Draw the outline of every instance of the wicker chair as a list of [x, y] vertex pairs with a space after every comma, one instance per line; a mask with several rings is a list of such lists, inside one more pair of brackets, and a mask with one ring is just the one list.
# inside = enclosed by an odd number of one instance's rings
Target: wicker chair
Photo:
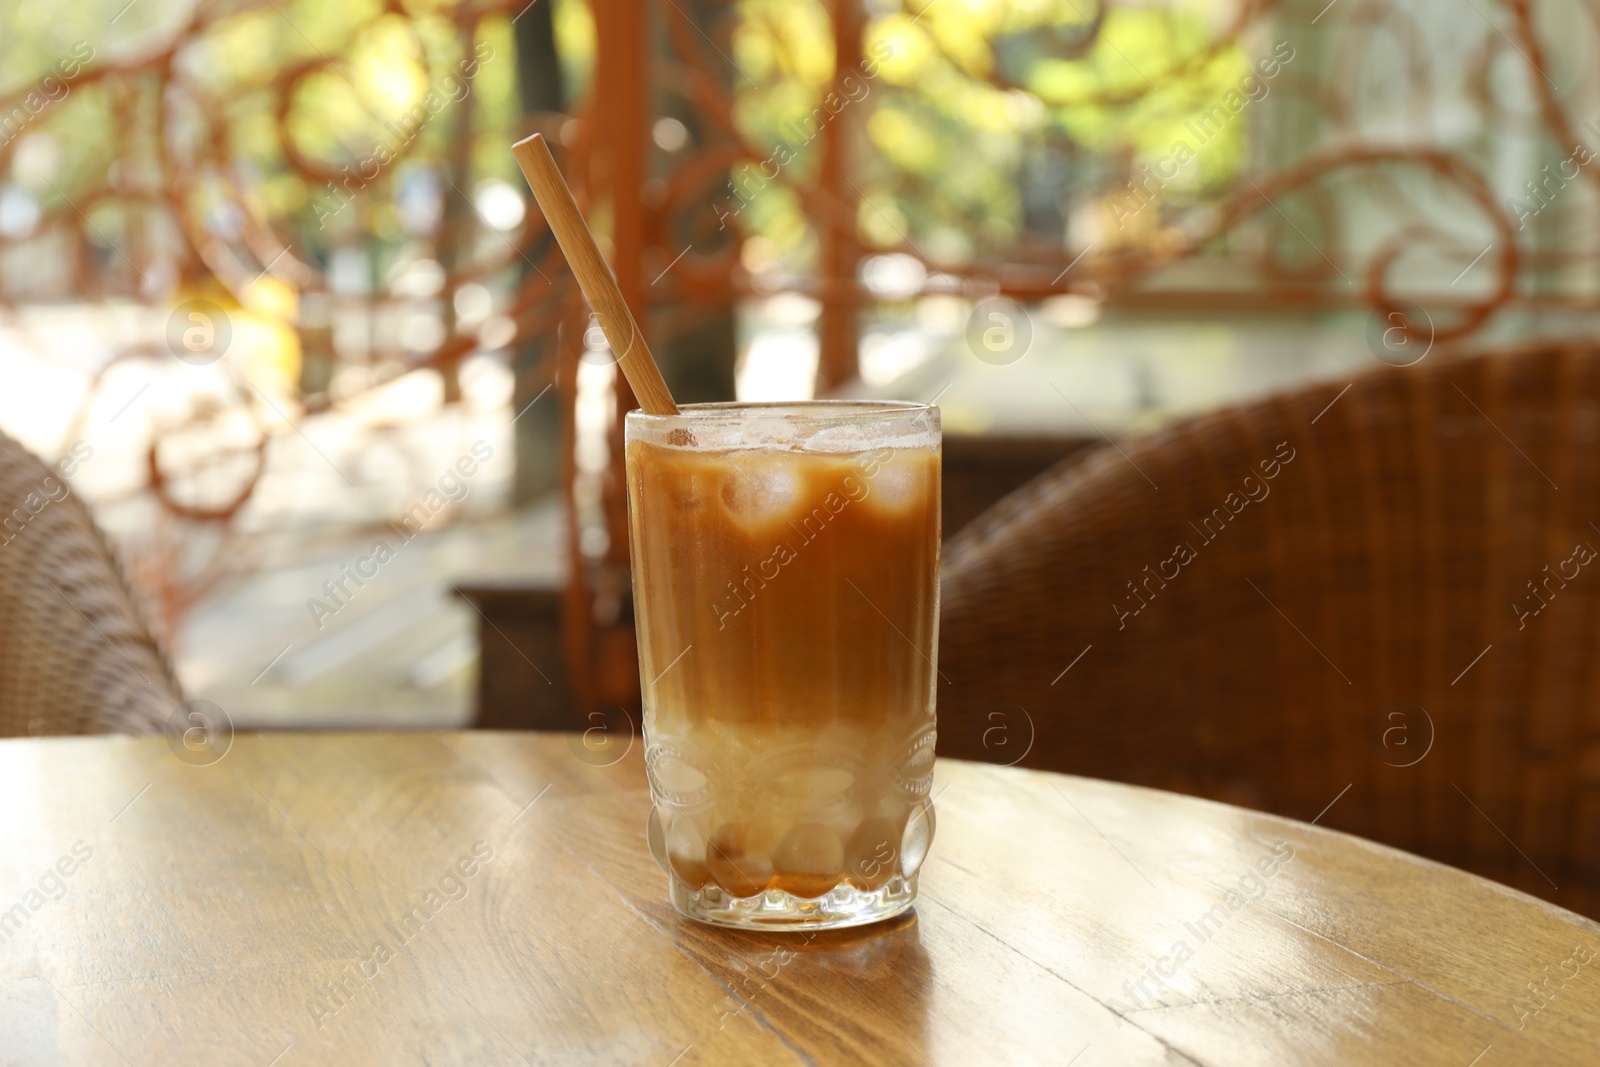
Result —
[[1387, 369], [1189, 420], [1056, 467], [1004, 500], [945, 547], [939, 705], [941, 754], [1011, 763], [1032, 742], [1021, 764], [1158, 786], [1272, 811], [1329, 825], [1458, 866], [1600, 917], [1600, 556], [1600, 348], [1546, 346], [1482, 358], [1433, 358], [1410, 370]]
[[113, 554], [87, 510], [62, 476], [88, 455], [83, 444], [53, 469], [11, 439], [0, 433], [0, 736], [158, 731], [182, 700], [180, 687], [168, 661], [142, 619]]

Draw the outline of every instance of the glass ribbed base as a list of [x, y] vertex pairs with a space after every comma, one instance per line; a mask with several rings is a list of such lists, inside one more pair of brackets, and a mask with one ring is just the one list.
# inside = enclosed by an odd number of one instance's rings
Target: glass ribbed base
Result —
[[680, 913], [690, 918], [721, 926], [764, 930], [841, 928], [869, 924], [896, 916], [911, 907], [916, 898], [917, 878], [913, 874], [909, 879], [896, 876], [877, 891], [861, 891], [844, 884], [820, 898], [800, 898], [782, 890], [771, 889], [753, 897], [737, 898], [713, 884], [695, 891], [676, 878], [671, 878], [671, 900]]

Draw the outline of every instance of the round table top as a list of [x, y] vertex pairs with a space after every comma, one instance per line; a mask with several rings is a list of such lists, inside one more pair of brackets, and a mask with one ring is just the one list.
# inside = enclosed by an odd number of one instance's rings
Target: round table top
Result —
[[914, 911], [882, 925], [834, 932], [744, 934], [679, 919], [643, 840], [648, 804], [639, 743], [610, 767], [561, 734], [242, 734], [218, 763], [186, 766], [160, 737], [0, 741], [0, 910], [0, 1060], [41, 1063], [422, 1064], [1052, 1064], [1595, 1064], [1600, 1051], [1600, 925], [1486, 880], [1342, 834], [1197, 799], [1093, 780], [947, 760], [936, 769], [937, 834]]

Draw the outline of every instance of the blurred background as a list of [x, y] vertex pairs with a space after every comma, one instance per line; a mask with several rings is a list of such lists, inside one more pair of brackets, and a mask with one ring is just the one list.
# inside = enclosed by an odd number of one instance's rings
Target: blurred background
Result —
[[75, 458], [71, 483], [117, 546], [190, 695], [216, 701], [239, 726], [570, 726], [637, 708], [617, 418], [632, 402], [517, 171], [508, 146], [534, 131], [548, 136], [680, 401], [870, 395], [939, 402], [945, 419], [947, 535], [1031, 476], [1088, 445], [1299, 383], [1530, 336], [1580, 336], [1592, 327], [1600, 276], [1600, 9], [1585, 0], [1148, 0], [538, 0], [534, 3], [74, 0], [49, 5], [7, 2], [0, 18], [0, 428], [48, 460]]

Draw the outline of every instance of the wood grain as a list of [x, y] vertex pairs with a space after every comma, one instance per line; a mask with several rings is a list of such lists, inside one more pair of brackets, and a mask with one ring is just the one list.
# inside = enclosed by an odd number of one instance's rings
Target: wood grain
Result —
[[427, 1064], [1052, 1064], [1594, 1064], [1600, 1053], [1600, 925], [1491, 882], [1334, 832], [1188, 797], [1046, 773], [941, 760], [936, 773], [938, 832], [914, 912], [884, 926], [829, 934], [742, 934], [679, 920], [642, 839], [648, 802], [638, 740], [612, 767], [559, 734], [240, 735], [222, 761], [200, 768], [179, 762], [159, 737], [0, 741], [0, 1063]]
[[678, 409], [617, 284], [596, 245], [592, 235], [541, 134], [535, 134], [515, 144], [512, 151], [583, 292], [595, 313], [627, 380], [645, 412], [656, 415], [678, 415]]

